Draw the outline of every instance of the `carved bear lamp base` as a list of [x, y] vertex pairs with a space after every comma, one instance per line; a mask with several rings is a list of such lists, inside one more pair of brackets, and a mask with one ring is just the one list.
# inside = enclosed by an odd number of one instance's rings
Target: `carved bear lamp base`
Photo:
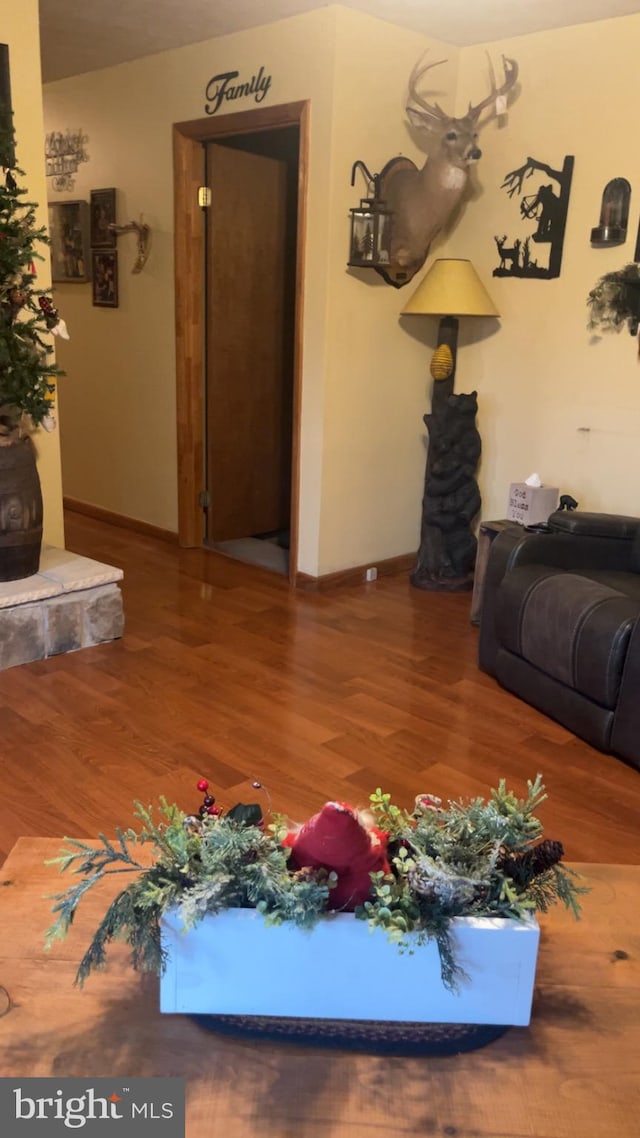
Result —
[[[458, 318], [447, 314], [440, 321], [437, 346], [431, 362], [431, 374], [434, 381], [431, 412], [423, 417], [429, 437], [422, 509], [420, 545], [415, 568], [410, 577], [413, 586], [424, 589], [443, 591], [461, 591], [472, 589], [477, 543], [472, 527], [482, 503], [475, 475], [481, 451], [481, 440], [476, 425], [477, 393], [454, 394], [458, 328]], [[468, 260], [437, 260], [403, 310], [405, 314], [440, 315], [444, 312], [467, 316], [497, 316], [498, 312]]]

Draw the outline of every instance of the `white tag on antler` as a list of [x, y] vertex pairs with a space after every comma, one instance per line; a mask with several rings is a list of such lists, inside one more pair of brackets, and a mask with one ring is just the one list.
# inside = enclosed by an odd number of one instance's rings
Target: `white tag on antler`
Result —
[[499, 116], [505, 115], [507, 112], [507, 100], [505, 95], [500, 95], [496, 97], [496, 114]]

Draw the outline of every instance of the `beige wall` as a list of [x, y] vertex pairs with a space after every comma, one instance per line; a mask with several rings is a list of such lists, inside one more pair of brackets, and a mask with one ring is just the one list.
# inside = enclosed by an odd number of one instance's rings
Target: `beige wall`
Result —
[[373, 173], [401, 151], [421, 165], [425, 158], [405, 120], [406, 84], [415, 60], [428, 49], [434, 59], [449, 59], [438, 80], [443, 104], [452, 110], [457, 76], [457, 49], [341, 7], [338, 11], [335, 100], [331, 172], [330, 273], [320, 573], [403, 554], [417, 548], [425, 462], [423, 413], [427, 410], [429, 350], [425, 343], [431, 329], [401, 321], [399, 314], [414, 285], [397, 290], [368, 270], [345, 271], [349, 211], [367, 191], [360, 172], [353, 190], [349, 184], [352, 162], [361, 157]]
[[[134, 238], [121, 238], [121, 309], [93, 309], [88, 286], [60, 286], [57, 295], [74, 333], [61, 358], [69, 373], [62, 394], [65, 493], [169, 529], [177, 528], [170, 123], [203, 116], [204, 86], [212, 74], [232, 67], [249, 76], [262, 64], [274, 76], [268, 103], [311, 100], [311, 158], [304, 312], [302, 442], [299, 569], [314, 575], [407, 552], [417, 546], [425, 453], [423, 414], [429, 403], [428, 362], [437, 322], [399, 316], [412, 287], [395, 291], [374, 275], [347, 271], [348, 212], [365, 188], [349, 186], [351, 164], [359, 157], [374, 171], [400, 151], [420, 162], [418, 139], [405, 124], [404, 103], [408, 72], [425, 47], [450, 61], [439, 73], [441, 103], [461, 109], [487, 92], [485, 47], [458, 50], [335, 5], [305, 16], [50, 85], [44, 94], [48, 129], [80, 127], [89, 135], [90, 160], [81, 170], [73, 196], [88, 198], [91, 187], [118, 186], [120, 221], [143, 212], [154, 233], [151, 259], [141, 276], [130, 276]], [[633, 198], [628, 246], [610, 251], [590, 249], [589, 230], [597, 222], [601, 189], [610, 177], [625, 175], [636, 188], [639, 161], [624, 114], [634, 87], [640, 17], [634, 16], [490, 45], [494, 59], [503, 50], [521, 63], [521, 91], [504, 129], [492, 124], [483, 132], [477, 194], [452, 235], [436, 252], [471, 257], [502, 312], [501, 323], [462, 321], [457, 390], [478, 389], [484, 452], [480, 474], [484, 517], [504, 515], [509, 482], [538, 470], [545, 480], [575, 494], [583, 507], [636, 511], [633, 481], [640, 390], [636, 348], [626, 332], [593, 345], [586, 330], [585, 296], [599, 274], [632, 258], [638, 214]], [[490, 277], [497, 258], [492, 235], [509, 231], [512, 214], [500, 182], [530, 154], [552, 163], [576, 155], [562, 275], [557, 281], [502, 280]], [[597, 66], [599, 88], [588, 83]]]
[[[43, 119], [40, 70], [38, 0], [21, 0], [20, 4], [7, 4], [3, 9], [0, 27], [0, 40], [9, 45], [10, 64], [17, 160], [25, 175], [19, 183], [28, 190], [29, 199], [38, 203], [37, 220], [40, 225], [47, 225], [47, 194], [44, 171], [43, 138]], [[59, 435], [57, 431], [49, 434], [41, 429], [34, 434], [44, 502], [44, 542], [60, 546], [64, 545]], [[42, 263], [38, 261], [38, 287], [48, 288], [50, 282], [48, 258]], [[47, 251], [43, 246], [41, 251], [46, 257]]]
[[[89, 138], [90, 161], [81, 167], [72, 196], [88, 199], [91, 188], [115, 185], [118, 189], [118, 217], [122, 221], [143, 213], [153, 232], [151, 256], [143, 272], [133, 277], [127, 270], [134, 257], [134, 238], [120, 238], [120, 309], [92, 308], [89, 285], [58, 285], [56, 295], [75, 330], [74, 339], [62, 347], [61, 357], [70, 377], [62, 394], [65, 494], [167, 529], [177, 530], [173, 236], [173, 182], [171, 123], [204, 117], [205, 88], [212, 75], [234, 68], [249, 78], [262, 65], [274, 80], [265, 102], [271, 105], [309, 99], [312, 105], [308, 208], [309, 218], [304, 306], [304, 361], [300, 535], [300, 569], [313, 573], [317, 567], [321, 495], [328, 255], [326, 238], [329, 222], [329, 163], [333, 93], [335, 11], [330, 8], [297, 18], [49, 85], [45, 91], [47, 130], [80, 125]], [[225, 111], [250, 109], [255, 103], [247, 99], [224, 106]]]
[[[636, 146], [631, 118], [637, 79], [637, 46], [640, 41], [640, 15], [527, 36], [491, 45], [492, 56], [513, 55], [520, 63], [521, 95], [512, 106], [506, 130], [489, 129], [483, 137], [484, 156], [477, 170], [484, 190], [453, 235], [450, 245], [453, 255], [470, 256], [487, 283], [502, 315], [499, 332], [461, 351], [457, 385], [462, 390], [478, 387], [480, 406], [479, 418], [484, 448], [481, 472], [484, 517], [504, 517], [509, 483], [537, 470], [547, 483], [574, 494], [582, 508], [640, 514], [638, 479], [640, 472], [640, 368], [637, 344], [627, 331], [594, 339], [587, 329], [586, 294], [601, 274], [633, 261], [640, 204], [640, 149]], [[556, 281], [491, 278], [497, 260], [493, 236], [514, 231], [514, 208], [500, 186], [504, 176], [531, 156], [557, 166], [567, 154], [576, 156], [561, 273]], [[625, 176], [633, 186], [627, 244], [602, 250], [590, 246], [590, 232], [599, 219], [601, 193], [607, 180]], [[463, 50], [458, 107], [463, 108], [485, 81], [486, 59], [483, 47]], [[466, 326], [462, 335], [475, 334]]]
[[[299, 569], [313, 575], [406, 552], [417, 546], [424, 462], [422, 415], [426, 407], [427, 354], [423, 343], [401, 329], [397, 319], [403, 296], [376, 277], [347, 272], [349, 210], [366, 188], [349, 184], [351, 165], [358, 156], [377, 170], [401, 148], [420, 158], [402, 120], [407, 73], [430, 41], [405, 30], [334, 6], [294, 19], [49, 85], [45, 92], [47, 130], [80, 126], [89, 137], [90, 161], [80, 168], [72, 197], [88, 198], [91, 188], [117, 185], [119, 220], [143, 213], [153, 230], [152, 254], [143, 273], [133, 278], [125, 270], [133, 255], [133, 239], [120, 238], [120, 309], [93, 309], [88, 285], [58, 285], [56, 296], [74, 330], [73, 340], [61, 347], [62, 361], [70, 374], [62, 393], [64, 493], [168, 529], [177, 529], [173, 306], [171, 122], [203, 117], [206, 80], [231, 67], [250, 77], [262, 63], [274, 77], [268, 103], [311, 100], [311, 147], [305, 271]], [[443, 81], [454, 91], [456, 51], [447, 49], [452, 62]], [[250, 107], [246, 100], [224, 110]]]

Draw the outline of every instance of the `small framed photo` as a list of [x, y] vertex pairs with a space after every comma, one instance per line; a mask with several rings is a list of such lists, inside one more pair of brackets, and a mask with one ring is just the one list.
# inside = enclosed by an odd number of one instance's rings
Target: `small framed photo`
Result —
[[92, 257], [93, 305], [116, 308], [118, 304], [118, 252], [93, 250]]
[[49, 224], [51, 247], [52, 280], [56, 282], [83, 283], [90, 280], [89, 234], [89, 207], [87, 202], [82, 200], [49, 203]]
[[117, 240], [116, 234], [109, 226], [116, 223], [116, 188], [111, 188], [91, 190], [90, 196], [91, 216], [91, 248], [115, 248]]

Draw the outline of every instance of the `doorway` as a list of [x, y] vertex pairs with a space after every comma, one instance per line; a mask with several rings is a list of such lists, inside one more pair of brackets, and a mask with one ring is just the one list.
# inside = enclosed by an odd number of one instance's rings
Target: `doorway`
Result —
[[[308, 104], [303, 102], [174, 124], [175, 267], [179, 541], [183, 547], [221, 548], [228, 542], [258, 543], [278, 572], [286, 572], [295, 585], [297, 569], [303, 261], [308, 149]], [[211, 206], [201, 209], [199, 189], [211, 184]], [[245, 559], [242, 549], [228, 547], [222, 551]], [[213, 184], [204, 178], [205, 161]]]
[[211, 204], [206, 211], [206, 230], [205, 545], [231, 556], [287, 575], [289, 570], [298, 196], [299, 126], [245, 133], [205, 143], [205, 182], [212, 192]]

